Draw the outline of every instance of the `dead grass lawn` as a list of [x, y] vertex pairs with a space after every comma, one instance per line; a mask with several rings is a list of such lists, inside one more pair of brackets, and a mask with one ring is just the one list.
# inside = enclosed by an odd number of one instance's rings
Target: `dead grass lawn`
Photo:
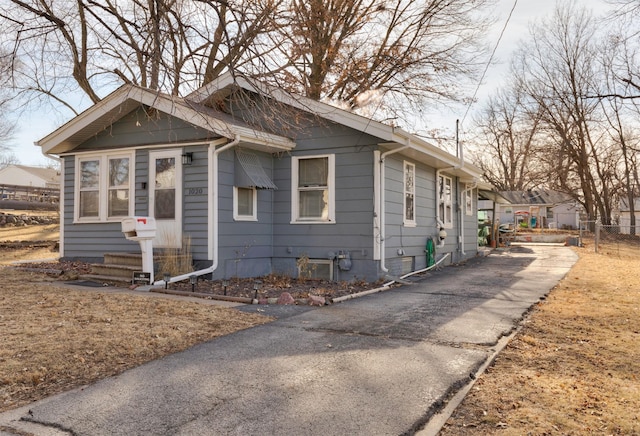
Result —
[[478, 379], [473, 389], [442, 430], [441, 435], [558, 435], [611, 434], [640, 435], [640, 303], [640, 245], [603, 244], [599, 254], [593, 253], [593, 243], [586, 247], [577, 249], [580, 259], [564, 280], [559, 284], [545, 301], [538, 304], [519, 334], [503, 351], [485, 374]]
[[168, 354], [177, 352], [204, 341], [270, 321], [265, 317], [216, 306], [141, 296], [82, 291], [55, 287], [42, 282], [48, 278], [43, 275], [3, 268], [0, 272], [3, 282], [0, 292], [0, 411], [11, 409], [47, 396], [87, 384]]

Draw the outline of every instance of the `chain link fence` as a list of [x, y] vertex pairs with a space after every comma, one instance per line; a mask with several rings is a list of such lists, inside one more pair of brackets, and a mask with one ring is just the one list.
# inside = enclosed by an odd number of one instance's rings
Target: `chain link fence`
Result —
[[580, 242], [584, 239], [593, 239], [595, 252], [598, 252], [599, 245], [606, 243], [616, 244], [627, 243], [637, 244], [640, 249], [640, 226], [620, 225], [604, 225], [597, 221], [580, 221]]

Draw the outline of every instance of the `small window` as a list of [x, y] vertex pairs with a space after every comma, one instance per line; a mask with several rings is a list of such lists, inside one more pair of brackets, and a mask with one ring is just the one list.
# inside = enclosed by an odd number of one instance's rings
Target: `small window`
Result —
[[415, 165], [408, 162], [404, 162], [404, 226], [416, 226], [415, 208]]
[[441, 175], [439, 176], [438, 187], [439, 211], [439, 216], [445, 228], [453, 228], [453, 220], [452, 183], [452, 178]]
[[109, 184], [108, 188], [109, 192], [108, 201], [108, 217], [123, 217], [129, 215], [129, 158], [120, 158], [109, 159]]
[[466, 187], [468, 188], [465, 191], [465, 212], [467, 216], [473, 216], [473, 188]]
[[292, 157], [292, 223], [298, 223], [302, 222], [327, 223], [335, 222], [334, 213], [334, 154], [324, 156], [302, 157]]
[[86, 160], [79, 162], [80, 171], [79, 172], [79, 206], [78, 217], [81, 218], [99, 217], [99, 206], [100, 200], [99, 196], [100, 190], [100, 160]]
[[253, 188], [234, 187], [234, 220], [241, 221], [257, 221], [257, 190]]

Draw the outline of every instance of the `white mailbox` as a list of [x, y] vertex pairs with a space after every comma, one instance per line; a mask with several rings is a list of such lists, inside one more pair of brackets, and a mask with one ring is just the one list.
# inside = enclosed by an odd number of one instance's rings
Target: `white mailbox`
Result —
[[139, 242], [142, 255], [142, 264], [143, 272], [149, 273], [150, 279], [150, 283], [153, 283], [154, 279], [153, 250], [153, 240], [156, 235], [156, 220], [152, 217], [133, 216], [124, 218], [121, 222], [121, 227], [126, 239]]
[[148, 217], [134, 216], [125, 218], [121, 221], [122, 231], [127, 239], [137, 241], [156, 238], [156, 220], [152, 217]]

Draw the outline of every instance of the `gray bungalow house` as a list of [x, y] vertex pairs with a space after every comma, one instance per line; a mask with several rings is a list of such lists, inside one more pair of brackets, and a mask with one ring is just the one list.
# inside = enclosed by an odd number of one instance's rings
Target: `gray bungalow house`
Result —
[[216, 278], [256, 277], [273, 273], [298, 276], [301, 266], [313, 265], [315, 274], [337, 280], [375, 280], [389, 275], [396, 276], [425, 267], [430, 260], [425, 248], [431, 238], [436, 260], [446, 257], [444, 264], [460, 261], [477, 254], [477, 187], [481, 170], [407, 132], [319, 102], [300, 97], [242, 78], [226, 75], [182, 99], [130, 85], [123, 86], [37, 143], [45, 154], [62, 159], [61, 258], [100, 262], [106, 252], [140, 252], [138, 244], [124, 238], [120, 222], [128, 216], [153, 216], [158, 226], [152, 249], [158, 254], [167, 248], [181, 248], [184, 236], [191, 238], [191, 252], [198, 275], [211, 274]]

